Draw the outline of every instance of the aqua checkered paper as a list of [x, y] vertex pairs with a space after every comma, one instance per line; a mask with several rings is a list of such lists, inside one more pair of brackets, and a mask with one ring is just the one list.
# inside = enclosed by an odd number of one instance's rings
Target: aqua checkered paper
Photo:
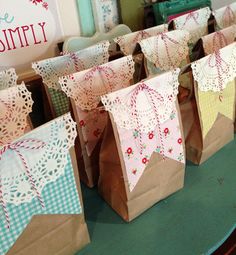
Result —
[[7, 209], [8, 209], [11, 222], [11, 227], [10, 231], [6, 229], [5, 224], [6, 224], [5, 217], [3, 212], [1, 212], [2, 208], [0, 208], [0, 255], [3, 255], [7, 253], [13, 245], [29, 223], [31, 219], [32, 215], [74, 214], [81, 214], [82, 210], [75, 182], [73, 169], [70, 157], [68, 153], [68, 162], [65, 168], [65, 174], [58, 178], [56, 182], [52, 182], [45, 187], [42, 193], [42, 197], [44, 201], [45, 205], [45, 209], [42, 208], [37, 198], [34, 198], [31, 203], [25, 203], [18, 206], [11, 204], [7, 204]]
[[58, 117], [68, 112], [69, 112], [69, 100], [65, 94], [61, 91], [56, 90], [52, 88], [48, 88], [49, 92], [51, 98], [52, 104], [53, 107], [56, 115], [56, 117]]

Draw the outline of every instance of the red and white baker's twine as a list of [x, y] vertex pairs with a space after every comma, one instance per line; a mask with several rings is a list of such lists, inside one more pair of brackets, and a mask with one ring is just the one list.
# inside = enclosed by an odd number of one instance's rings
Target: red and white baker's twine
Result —
[[132, 42], [136, 44], [137, 43], [141, 41], [143, 39], [145, 39], [151, 36], [149, 33], [143, 30], [142, 30], [138, 32], [134, 38]]
[[[34, 179], [31, 173], [30, 174], [30, 169], [23, 155], [20, 151], [21, 149], [30, 150], [37, 150], [43, 148], [46, 144], [43, 142], [39, 140], [33, 139], [29, 139], [21, 140], [21, 141], [9, 144], [4, 145], [0, 150], [0, 160], [2, 160], [2, 158], [3, 154], [9, 150], [13, 151], [17, 154], [21, 161], [24, 167], [26, 175], [42, 207], [43, 208], [45, 207], [44, 202], [38, 190]], [[0, 180], [0, 203], [3, 209], [5, 216], [7, 224], [5, 228], [10, 229], [10, 219], [6, 204], [4, 200], [3, 193], [3, 187], [1, 179]]]
[[[85, 74], [85, 78], [84, 79], [89, 82], [89, 87], [90, 88], [86, 89], [88, 100], [88, 101], [90, 105], [94, 103], [93, 100], [93, 95], [92, 91], [94, 90], [93, 83], [95, 77], [96, 72], [99, 72], [101, 76], [104, 74], [107, 81], [109, 81], [106, 83], [105, 81], [105, 85], [104, 88], [106, 93], [112, 92], [113, 90], [113, 77], [115, 76], [115, 72], [114, 71], [111, 67], [107, 66], [95, 66]], [[107, 84], [108, 86], [108, 87], [106, 86]]]
[[[220, 49], [227, 45], [227, 40], [222, 32], [216, 32], [213, 37], [213, 48], [214, 52], [213, 55], [210, 56], [208, 61], [208, 65], [213, 68], [216, 67], [217, 69], [217, 73], [219, 81], [220, 91], [219, 99], [222, 103], [223, 97], [223, 85], [224, 81], [222, 76], [225, 72], [224, 68], [223, 70], [223, 65], [224, 63], [227, 67], [228, 70], [228, 65], [223, 59], [221, 56]], [[215, 56], [215, 64], [212, 64], [212, 58], [214, 58]], [[217, 40], [218, 38], [218, 42]]]
[[[61, 55], [64, 56], [68, 55], [71, 61], [73, 62], [76, 72], [78, 72], [85, 69], [84, 66], [83, 62], [81, 61], [75, 52], [62, 52]], [[67, 67], [65, 68], [69, 69], [70, 65], [70, 63], [67, 63]]]
[[198, 20], [199, 16], [199, 13], [197, 12], [191, 12], [187, 14], [186, 17], [185, 21], [182, 27], [182, 30], [186, 24], [187, 24], [189, 20], [193, 20], [197, 25], [200, 25]]
[[230, 6], [227, 6], [224, 12], [223, 17], [223, 23], [224, 27], [228, 26], [233, 23], [235, 22], [236, 17], [234, 12], [231, 8]]
[[137, 129], [139, 135], [139, 139], [140, 153], [141, 155], [143, 152], [143, 141], [142, 137], [141, 126], [139, 122], [139, 118], [137, 108], [137, 98], [140, 92], [144, 92], [149, 99], [150, 99], [152, 108], [154, 112], [157, 121], [158, 129], [158, 133], [160, 140], [161, 148], [161, 152], [160, 152], [163, 158], [164, 159], [165, 159], [164, 146], [164, 142], [161, 127], [159, 115], [158, 110], [156, 106], [155, 101], [160, 101], [164, 102], [164, 98], [155, 90], [151, 88], [144, 83], [139, 84], [132, 93], [131, 98], [131, 110], [135, 110], [132, 113], [133, 117], [136, 118], [137, 124], [138, 124]]
[[[160, 36], [163, 41], [165, 45], [167, 56], [169, 62], [171, 67], [175, 68], [177, 67], [173, 64], [171, 55], [170, 54], [168, 46], [167, 41], [169, 41], [174, 44], [176, 45], [180, 45], [180, 43], [166, 34], [167, 33], [164, 32], [160, 33]], [[161, 66], [161, 62], [158, 56], [158, 53], [157, 56], [156, 63], [160, 66]], [[158, 49], [158, 38], [157, 41], [157, 52], [159, 52]]]

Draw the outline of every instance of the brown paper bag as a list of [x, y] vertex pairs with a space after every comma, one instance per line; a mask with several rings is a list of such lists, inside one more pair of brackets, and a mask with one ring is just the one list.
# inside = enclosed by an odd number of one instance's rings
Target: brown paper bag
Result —
[[83, 165], [81, 165], [82, 172], [81, 173], [81, 180], [89, 187], [93, 187], [97, 184], [99, 173], [99, 167], [98, 165], [100, 149], [104, 129], [106, 125], [108, 116], [103, 107], [100, 106], [100, 96], [104, 95], [104, 94], [124, 88], [132, 84], [134, 71], [134, 62], [131, 55], [110, 62], [87, 70], [76, 73], [70, 76], [62, 77], [59, 82], [62, 87], [62, 89], [71, 100], [72, 110], [74, 116], [77, 123], [77, 127], [79, 136], [77, 147], [79, 160]]
[[[74, 140], [76, 133], [75, 124], [69, 114], [61, 117], [43, 126], [20, 138], [12, 143], [12, 148], [16, 147], [20, 152], [25, 163], [21, 167], [29, 170], [31, 174], [30, 186], [37, 191], [37, 197], [34, 193], [31, 201], [27, 196], [23, 196], [25, 192], [23, 186], [19, 191], [19, 200], [16, 208], [14, 199], [9, 203], [7, 195], [7, 183], [5, 183], [5, 176], [2, 177], [3, 204], [1, 204], [4, 209], [5, 217], [1, 217], [0, 225], [1, 229], [1, 239], [0, 248], [1, 254], [13, 255], [26, 255], [30, 254], [41, 255], [63, 255], [74, 254], [90, 242], [87, 226], [84, 217], [83, 206], [77, 164], [74, 150], [71, 146]], [[3, 163], [0, 159], [0, 166], [7, 168], [3, 161], [8, 159], [9, 153], [8, 149], [4, 147], [6, 150], [2, 157]], [[61, 160], [56, 161], [51, 151], [52, 147], [57, 150], [57, 154], [56, 158]], [[19, 155], [17, 151], [11, 159], [13, 166]], [[44, 176], [47, 176], [47, 185], [43, 184]], [[9, 224], [9, 229], [5, 229], [3, 221], [6, 221], [7, 227]], [[52, 166], [57, 162], [58, 166], [56, 170]], [[37, 175], [33, 166], [37, 163]], [[21, 172], [20, 168], [14, 174]], [[51, 175], [54, 181], [49, 181]], [[64, 135], [68, 135], [65, 141]], [[49, 166], [47, 159], [51, 162]], [[44, 186], [42, 190], [40, 185]], [[24, 207], [21, 206], [24, 201]], [[11, 191], [13, 196], [14, 190]], [[70, 147], [70, 151], [66, 150]], [[64, 159], [68, 159], [65, 163]], [[58, 169], [61, 165], [62, 169]], [[43, 203], [45, 207], [41, 207]]]
[[[179, 121], [179, 111], [178, 106], [175, 102], [177, 86], [178, 73], [170, 72], [119, 91], [102, 97], [102, 101], [109, 112], [110, 119], [105, 131], [100, 154], [100, 174], [98, 188], [101, 195], [110, 206], [126, 221], [131, 221], [156, 203], [182, 188], [184, 183], [185, 162], [184, 157], [184, 146], [182, 143], [182, 127]], [[153, 109], [163, 109], [164, 106], [166, 114], [161, 115]], [[141, 120], [140, 128], [135, 125], [137, 119]], [[158, 95], [163, 96], [165, 102], [161, 102]], [[148, 116], [142, 114], [149, 112]], [[138, 111], [137, 116], [133, 114]], [[153, 96], [156, 100], [152, 101]], [[172, 100], [168, 100], [171, 96]]]
[[[218, 73], [216, 65], [214, 66], [209, 66], [209, 61], [213, 61], [210, 63], [215, 63], [216, 54], [210, 55], [192, 64], [194, 83], [187, 86], [180, 84], [180, 92], [179, 97], [180, 109], [183, 125], [185, 140], [187, 159], [196, 164], [201, 164], [214, 154], [234, 138], [233, 133], [233, 127], [235, 100], [235, 86], [233, 66], [232, 51], [234, 50], [235, 44], [233, 44], [222, 49], [217, 57], [222, 58], [221, 66], [224, 68], [226, 64], [229, 68], [226, 74], [228, 78], [222, 74]], [[224, 132], [222, 132], [222, 126], [224, 126]]]

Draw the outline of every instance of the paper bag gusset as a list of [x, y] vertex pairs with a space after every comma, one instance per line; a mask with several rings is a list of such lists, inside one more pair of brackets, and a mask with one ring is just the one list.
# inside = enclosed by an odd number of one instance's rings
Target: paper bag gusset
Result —
[[175, 28], [181, 30], [187, 30], [190, 34], [190, 42], [191, 44], [195, 44], [201, 37], [207, 34], [208, 34], [208, 21], [210, 17], [211, 13], [211, 11], [209, 7], [205, 7], [205, 8], [200, 9], [178, 17], [173, 20]]
[[[0, 110], [1, 108], [0, 115], [0, 146], [7, 144], [16, 139], [22, 135], [26, 132], [30, 130], [29, 114], [32, 110], [33, 101], [32, 100], [31, 93], [27, 90], [26, 86], [22, 83], [23, 84], [0, 90]], [[15, 75], [9, 76], [10, 82], [13, 78], [15, 83]], [[11, 82], [7, 84], [13, 84]]]
[[[0, 147], [0, 173], [1, 177], [0, 194], [0, 202], [1, 206], [0, 215], [0, 255], [6, 254], [21, 235], [24, 235], [24, 231], [31, 221], [34, 216], [41, 215], [82, 214], [81, 204], [76, 186], [69, 150], [74, 144], [74, 140], [76, 136], [76, 126], [69, 114], [67, 114], [17, 139], [6, 145]], [[37, 233], [31, 233], [32, 236]], [[39, 227], [43, 227], [43, 223]]]
[[235, 88], [235, 84], [234, 80], [236, 75], [235, 69], [236, 65], [236, 44], [234, 43], [230, 45], [223, 48], [208, 56], [193, 63], [192, 66], [194, 80], [197, 82], [197, 86], [195, 88], [196, 94], [198, 98], [198, 103], [200, 120], [202, 128], [202, 135], [204, 139], [212, 127], [216, 120], [219, 113], [234, 121]]
[[213, 10], [213, 14], [216, 20], [217, 28], [218, 30], [231, 26], [231, 25], [236, 24], [236, 3], [231, 3], [233, 4], [228, 5], [214, 11]]
[[121, 51], [126, 55], [128, 55], [133, 54], [136, 47], [138, 43], [139, 43], [144, 39], [146, 39], [153, 36], [157, 36], [159, 34], [163, 32], [168, 32], [168, 25], [166, 24], [162, 24], [164, 25], [161, 25], [150, 28], [127, 34], [127, 35], [117, 37], [113, 40], [120, 46]]
[[62, 56], [57, 57], [37, 62], [32, 64], [33, 69], [41, 76], [46, 87], [46, 89], [49, 99], [54, 117], [64, 114], [69, 111], [69, 101], [65, 94], [61, 90], [60, 86], [58, 82], [59, 78], [60, 77], [84, 70], [92, 67], [98, 65], [108, 62], [109, 56], [108, 49], [110, 45], [108, 41], [105, 41], [80, 51], [73, 53], [69, 53]]
[[[104, 109], [105, 108], [99, 106], [100, 101], [100, 97], [106, 94], [126, 87], [130, 85], [132, 81], [134, 72], [134, 62], [131, 56], [127, 56], [100, 66], [97, 66], [87, 70], [73, 74], [73, 75], [60, 78], [60, 82], [62, 89], [65, 93], [72, 101], [72, 106], [75, 117], [77, 121], [79, 132], [81, 134], [80, 139], [80, 145], [82, 149], [82, 152], [85, 163], [85, 168], [93, 167], [97, 167], [98, 155], [93, 153], [95, 149], [101, 141], [102, 135], [107, 123], [107, 114]], [[91, 182], [92, 187], [97, 183], [95, 176]], [[97, 160], [92, 160], [97, 157]]]
[[0, 90], [9, 88], [17, 85], [17, 81], [18, 77], [14, 68], [11, 68], [4, 71], [1, 71], [0, 74]]

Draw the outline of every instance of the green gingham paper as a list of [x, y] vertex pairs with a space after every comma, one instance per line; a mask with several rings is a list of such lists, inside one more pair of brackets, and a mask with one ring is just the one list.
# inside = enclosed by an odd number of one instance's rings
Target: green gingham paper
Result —
[[[74, 177], [74, 173], [69, 152], [68, 151], [67, 159], [67, 163], [65, 167], [64, 172], [56, 181], [48, 183], [44, 188], [41, 194], [43, 200], [45, 204], [45, 208], [43, 210], [36, 196], [30, 203], [23, 203], [17, 206], [13, 204], [7, 203], [7, 207], [10, 218], [10, 231], [6, 227], [6, 221], [5, 216], [1, 207], [0, 208], [0, 255], [3, 255], [7, 253], [30, 222], [34, 215], [73, 214], [81, 214], [82, 210]], [[53, 132], [57, 135], [61, 132], [60, 125], [55, 125], [55, 120], [49, 125], [48, 123], [46, 128], [42, 127], [33, 131], [22, 137], [22, 139], [37, 138], [43, 141], [47, 141], [49, 134]], [[17, 157], [13, 151], [8, 151], [6, 155], [7, 159], [0, 161], [0, 168], [7, 165], [3, 165], [8, 163], [10, 171], [10, 167], [15, 167], [14, 164], [13, 157]], [[33, 151], [28, 153], [27, 161], [30, 155], [30, 161], [34, 162], [34, 156], [39, 152]]]
[[58, 117], [68, 112], [69, 112], [69, 100], [66, 96], [62, 91], [56, 90], [52, 88], [48, 88], [49, 93], [51, 98], [52, 104], [55, 111], [56, 117]]

